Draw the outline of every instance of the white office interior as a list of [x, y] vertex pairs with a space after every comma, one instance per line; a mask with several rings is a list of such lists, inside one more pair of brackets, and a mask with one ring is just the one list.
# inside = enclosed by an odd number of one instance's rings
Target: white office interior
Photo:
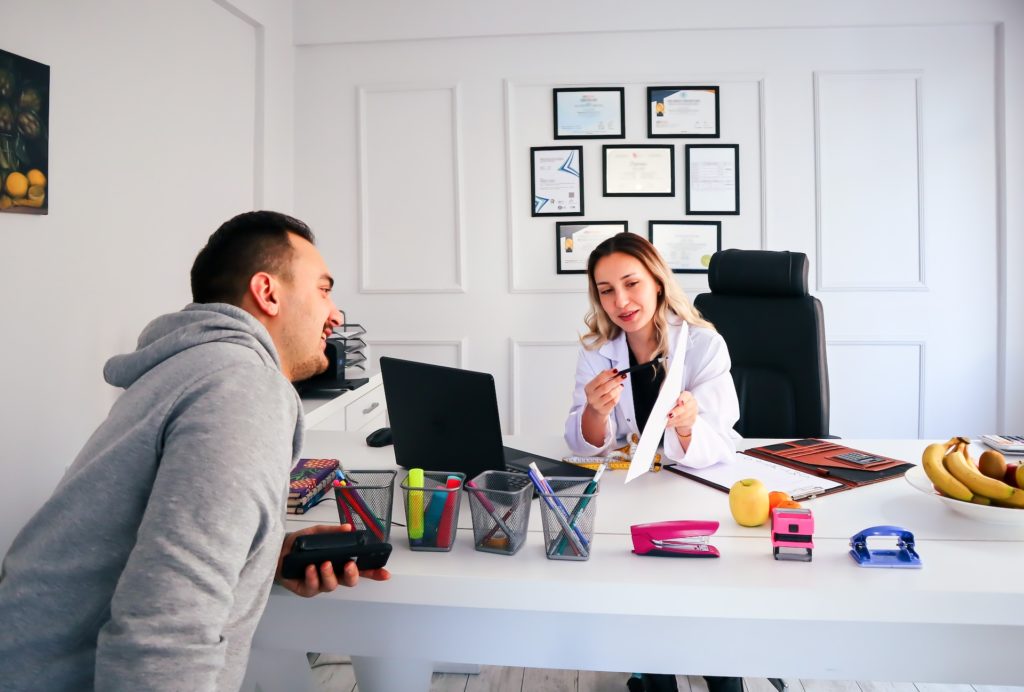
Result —
[[[577, 340], [586, 306], [585, 277], [555, 273], [553, 219], [530, 216], [529, 147], [551, 145], [551, 88], [562, 86], [624, 86], [628, 143], [645, 143], [644, 88], [652, 84], [707, 83], [721, 86], [722, 143], [740, 144], [741, 214], [721, 219], [723, 247], [802, 251], [811, 258], [810, 289], [824, 304], [834, 434], [856, 438], [931, 438], [1024, 430], [1024, 195], [1024, 4], [1014, 0], [699, 2], [477, 1], [232, 0], [21, 2], [0, 2], [0, 48], [51, 66], [49, 212], [46, 216], [0, 215], [0, 280], [7, 303], [0, 349], [0, 554], [44, 499], [117, 395], [100, 374], [107, 357], [130, 350], [148, 320], [189, 302], [188, 270], [196, 252], [219, 223], [240, 211], [265, 207], [292, 213], [310, 223], [336, 280], [335, 297], [351, 320], [366, 325], [371, 356], [394, 355], [494, 373], [506, 433], [558, 432], [569, 404]], [[601, 196], [600, 142], [584, 142], [587, 220], [623, 220], [643, 234], [650, 219], [685, 218], [682, 193], [670, 198], [609, 198]], [[690, 296], [707, 290], [706, 275], [678, 275]]]

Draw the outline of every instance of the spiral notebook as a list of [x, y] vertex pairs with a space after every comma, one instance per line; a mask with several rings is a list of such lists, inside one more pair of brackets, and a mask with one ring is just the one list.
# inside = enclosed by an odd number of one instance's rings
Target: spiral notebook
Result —
[[748, 478], [760, 479], [767, 489], [786, 492], [797, 501], [824, 494], [829, 491], [844, 487], [841, 483], [776, 464], [772, 462], [737, 452], [733, 460], [717, 463], [705, 468], [697, 469], [680, 466], [676, 464], [665, 466], [665, 469], [727, 493], [737, 481]]

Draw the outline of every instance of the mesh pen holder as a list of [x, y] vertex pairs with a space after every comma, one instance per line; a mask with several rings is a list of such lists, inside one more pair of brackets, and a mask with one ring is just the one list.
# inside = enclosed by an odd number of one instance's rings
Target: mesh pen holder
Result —
[[352, 470], [343, 472], [347, 485], [335, 488], [335, 496], [340, 522], [352, 524], [354, 530], [368, 530], [377, 538], [383, 542], [388, 542], [390, 534], [394, 491], [394, 480], [397, 472], [393, 470]]
[[515, 554], [526, 541], [533, 487], [525, 474], [490, 470], [483, 472], [467, 483], [466, 489], [470, 499], [475, 550], [506, 555]]
[[[454, 543], [458, 526], [458, 517], [461, 500], [460, 492], [466, 477], [464, 473], [440, 471], [425, 471], [423, 486], [411, 486], [408, 474], [403, 480], [401, 485], [406, 516], [407, 533], [411, 550], [443, 552], [450, 551]], [[451, 487], [447, 487], [449, 477], [456, 479], [457, 483], [453, 482]]]
[[550, 477], [546, 479], [553, 493], [539, 492], [546, 555], [549, 559], [568, 560], [589, 560], [594, 530], [594, 521], [596, 514], [596, 502], [599, 488], [590, 493], [585, 492], [589, 481], [576, 478], [564, 478]]

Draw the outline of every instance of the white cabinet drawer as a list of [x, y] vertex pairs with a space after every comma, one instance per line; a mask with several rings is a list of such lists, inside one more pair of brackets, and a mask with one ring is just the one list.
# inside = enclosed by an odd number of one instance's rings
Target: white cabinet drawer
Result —
[[383, 386], [377, 386], [372, 388], [367, 392], [345, 406], [345, 426], [347, 430], [354, 431], [362, 429], [370, 420], [379, 416], [386, 411], [386, 404]]

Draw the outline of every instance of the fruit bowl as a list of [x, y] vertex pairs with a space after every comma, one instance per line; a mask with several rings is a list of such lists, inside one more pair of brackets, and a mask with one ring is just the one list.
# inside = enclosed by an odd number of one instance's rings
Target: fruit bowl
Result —
[[964, 516], [983, 522], [1005, 524], [1024, 525], [1024, 509], [1009, 508], [981, 505], [954, 499], [940, 495], [935, 491], [931, 481], [926, 475], [922, 466], [915, 466], [906, 472], [905, 479], [913, 488], [942, 502], [953, 511]]

